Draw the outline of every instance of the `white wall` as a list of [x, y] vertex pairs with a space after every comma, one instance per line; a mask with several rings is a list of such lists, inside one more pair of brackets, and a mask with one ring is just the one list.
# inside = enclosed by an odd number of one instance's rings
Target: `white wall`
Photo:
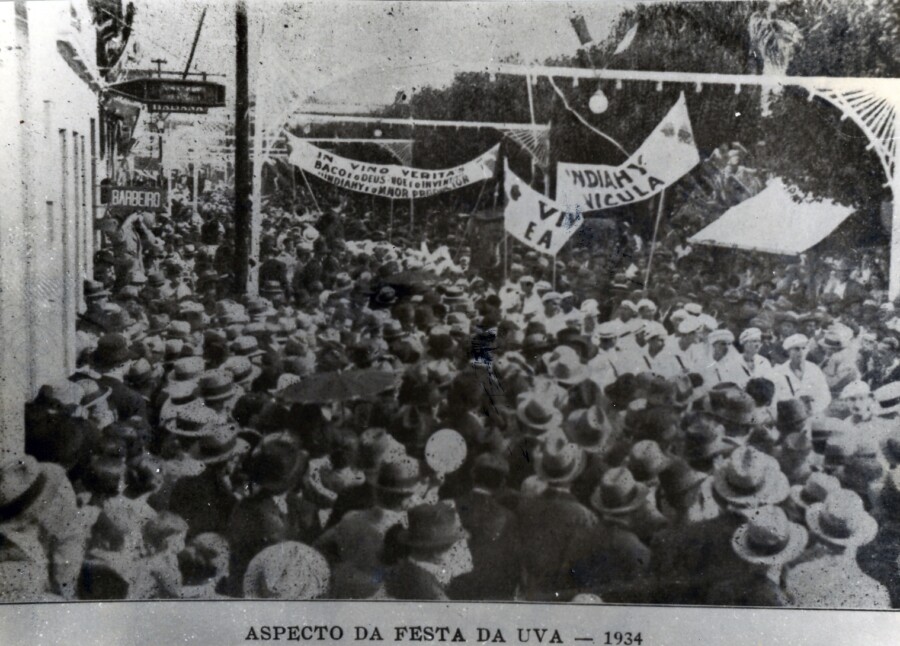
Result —
[[[22, 406], [45, 382], [66, 377], [75, 368], [75, 319], [81, 303], [81, 288], [93, 251], [93, 194], [91, 172], [91, 119], [99, 123], [97, 96], [63, 59], [57, 47], [57, 37], [66, 30], [76, 36], [84, 53], [94, 54], [94, 30], [84, 1], [21, 1], [0, 4], [0, 43], [16, 42], [16, 48], [0, 50], [0, 114], [14, 116], [19, 128], [0, 127], [0, 303], [0, 454], [22, 450]], [[73, 28], [73, 5], [81, 26]]]

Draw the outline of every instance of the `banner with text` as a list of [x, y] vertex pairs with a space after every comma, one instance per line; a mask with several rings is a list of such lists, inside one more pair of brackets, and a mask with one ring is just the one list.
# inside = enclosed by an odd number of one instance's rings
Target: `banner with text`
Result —
[[313, 175], [342, 188], [373, 195], [401, 199], [429, 197], [494, 177], [499, 150], [499, 144], [473, 160], [459, 166], [447, 169], [427, 170], [392, 164], [376, 164], [361, 162], [336, 155], [291, 135], [287, 135], [291, 147], [290, 160], [292, 164]]
[[584, 219], [580, 208], [571, 210], [540, 194], [512, 172], [507, 163], [505, 167], [505, 177], [504, 186], [506, 197], [506, 203], [504, 215], [506, 231], [521, 242], [538, 251], [555, 256], [582, 224]]
[[557, 169], [556, 199], [577, 204], [587, 211], [607, 209], [645, 200], [677, 181], [700, 162], [687, 109], [684, 93], [634, 154], [619, 166], [592, 164], [580, 164], [560, 162]]

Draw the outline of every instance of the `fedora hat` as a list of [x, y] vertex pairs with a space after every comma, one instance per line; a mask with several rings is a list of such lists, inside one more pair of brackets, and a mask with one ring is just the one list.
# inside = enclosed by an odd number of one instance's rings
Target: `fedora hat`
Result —
[[630, 470], [626, 467], [615, 467], [604, 473], [599, 484], [591, 496], [591, 504], [600, 514], [617, 515], [626, 514], [636, 510], [643, 505], [649, 494], [649, 488], [643, 483], [636, 481]]
[[358, 462], [359, 466], [366, 474], [368, 479], [373, 482], [377, 477], [383, 463], [396, 460], [405, 455], [405, 448], [383, 428], [369, 428], [359, 436], [359, 457]]
[[804, 526], [789, 521], [783, 509], [772, 506], [765, 506], [753, 511], [746, 523], [737, 528], [732, 538], [732, 548], [739, 558], [751, 564], [770, 566], [781, 565], [794, 560], [802, 554], [808, 541], [808, 532]]
[[670, 465], [672, 459], [663, 452], [658, 443], [652, 440], [641, 440], [633, 445], [626, 461], [628, 467], [636, 480], [645, 483], [658, 478], [659, 474]]
[[585, 464], [585, 455], [581, 447], [568, 441], [563, 436], [553, 436], [545, 441], [537, 450], [535, 456], [535, 473], [545, 482], [552, 484], [564, 484], [572, 482], [583, 471]]
[[443, 551], [461, 540], [468, 538], [468, 532], [463, 528], [455, 508], [446, 502], [440, 502], [433, 504], [422, 504], [410, 509], [408, 513], [408, 529], [401, 531], [398, 537], [400, 542], [412, 548]]
[[806, 509], [806, 522], [811, 532], [819, 539], [830, 544], [842, 547], [860, 546], [872, 542], [878, 531], [878, 522], [866, 512], [861, 498], [855, 493], [844, 488], [830, 493], [824, 502], [812, 504]]
[[713, 474], [713, 489], [718, 495], [729, 503], [741, 507], [757, 507], [769, 504], [778, 504], [788, 497], [790, 488], [787, 477], [781, 472], [779, 464], [775, 459], [751, 447], [742, 446], [734, 450], [727, 462]]
[[269, 599], [302, 600], [315, 599], [328, 595], [331, 577], [330, 567], [324, 556], [309, 545], [294, 541], [284, 541], [265, 548], [255, 555], [249, 564], [243, 578], [243, 597], [253, 599]]
[[561, 384], [568, 386], [572, 386], [585, 380], [588, 376], [588, 372], [586, 366], [580, 362], [577, 356], [573, 357], [562, 355], [558, 360], [550, 362], [547, 366], [547, 371], [549, 376]]
[[421, 484], [423, 475], [420, 461], [407, 455], [398, 459], [382, 462], [379, 468], [375, 487], [379, 490], [388, 493], [411, 495], [417, 491]]
[[120, 334], [112, 333], [114, 334], [105, 334], [99, 338], [96, 349], [94, 351], [91, 358], [94, 365], [101, 370], [106, 369], [111, 369], [125, 363], [131, 359], [131, 355], [125, 337]]
[[749, 425], [754, 423], [756, 404], [752, 397], [742, 389], [735, 387], [725, 387], [721, 388], [713, 388], [709, 393], [709, 399], [710, 413], [715, 417], [728, 424], [739, 425]]
[[109, 292], [101, 282], [92, 280], [84, 280], [84, 299], [88, 302], [97, 301], [109, 296]]
[[800, 509], [805, 509], [813, 504], [824, 502], [829, 494], [841, 490], [841, 485], [839, 480], [833, 476], [820, 472], [813, 472], [808, 477], [805, 483], [793, 485], [790, 492], [789, 497], [790, 501]]
[[660, 487], [665, 493], [668, 498], [671, 499], [682, 494], [703, 482], [709, 477], [706, 473], [693, 469], [684, 459], [676, 457], [670, 461], [669, 466], [659, 474]]
[[246, 453], [250, 447], [246, 441], [238, 437], [238, 428], [236, 424], [227, 423], [215, 425], [199, 438], [189, 450], [189, 456], [207, 465], [221, 464], [236, 455]]
[[568, 416], [563, 428], [565, 434], [569, 441], [579, 446], [587, 452], [596, 452], [603, 448], [608, 433], [605, 428], [603, 415], [599, 408], [594, 407], [574, 410]]
[[523, 398], [516, 408], [516, 416], [521, 423], [528, 428], [544, 431], [551, 429], [559, 428], [563, 417], [561, 412], [549, 402], [532, 395]]
[[829, 442], [834, 438], [847, 436], [853, 432], [853, 428], [847, 420], [831, 417], [815, 416], [811, 425], [811, 437], [814, 451], [818, 453], [824, 453]]
[[806, 421], [810, 418], [810, 412], [806, 403], [798, 398], [778, 401], [776, 407], [777, 413], [776, 424], [776, 428], [783, 432], [788, 432], [795, 431], [801, 428]]
[[288, 432], [276, 432], [264, 436], [253, 450], [249, 457], [248, 472], [251, 482], [260, 488], [270, 492], [281, 492], [289, 489], [296, 484], [305, 472], [308, 464], [308, 456], [306, 452], [300, 449], [296, 439]]
[[33, 456], [27, 455], [9, 457], [0, 462], [0, 510], [4, 510], [14, 504], [20, 504], [29, 498], [33, 500], [43, 487], [44, 477], [39, 463]]

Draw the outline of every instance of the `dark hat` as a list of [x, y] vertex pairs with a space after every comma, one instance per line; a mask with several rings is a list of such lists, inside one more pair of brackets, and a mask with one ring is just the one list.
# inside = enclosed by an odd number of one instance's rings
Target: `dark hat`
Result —
[[98, 281], [90, 280], [84, 280], [84, 299], [88, 302], [101, 299], [105, 297], [109, 296], [109, 291], [105, 289], [104, 285]]
[[806, 403], [799, 399], [788, 399], [777, 402], [777, 416], [776, 427], [783, 432], [790, 432], [799, 429], [809, 419], [810, 415], [809, 409]]
[[125, 337], [119, 334], [104, 334], [98, 341], [97, 347], [92, 354], [92, 361], [97, 368], [102, 369], [110, 369], [129, 361], [131, 357]]
[[260, 488], [272, 492], [280, 492], [288, 489], [295, 485], [307, 470], [308, 456], [306, 452], [301, 450], [296, 440], [289, 432], [278, 432], [264, 436], [249, 457], [248, 474], [252, 482]]
[[625, 514], [636, 510], [644, 503], [650, 491], [645, 484], [636, 481], [630, 470], [626, 467], [614, 467], [603, 474], [600, 483], [591, 496], [591, 504], [599, 512], [603, 514], [616, 515]]
[[535, 453], [535, 472], [543, 481], [552, 484], [567, 484], [576, 479], [584, 469], [586, 463], [584, 450], [579, 446], [570, 442], [566, 441], [564, 437], [554, 436], [545, 441]]
[[708, 477], [705, 473], [695, 470], [684, 460], [680, 458], [673, 458], [666, 469], [659, 473], [660, 488], [666, 493], [667, 498], [671, 499], [682, 494], [703, 482]]
[[711, 410], [711, 414], [726, 423], [744, 425], [752, 424], [755, 418], [754, 413], [756, 404], [752, 397], [744, 391], [736, 387], [724, 387], [722, 388], [713, 388], [709, 393], [709, 402]]
[[417, 489], [422, 479], [422, 470], [420, 462], [416, 459], [409, 456], [405, 456], [399, 459], [383, 463], [380, 467], [376, 486], [378, 490], [390, 493], [412, 495]]
[[456, 510], [448, 503], [441, 502], [434, 504], [425, 504], [419, 505], [409, 510], [408, 515], [409, 528], [401, 533], [399, 537], [401, 542], [413, 548], [432, 549], [443, 551], [463, 539], [468, 538], [468, 533], [463, 529]]

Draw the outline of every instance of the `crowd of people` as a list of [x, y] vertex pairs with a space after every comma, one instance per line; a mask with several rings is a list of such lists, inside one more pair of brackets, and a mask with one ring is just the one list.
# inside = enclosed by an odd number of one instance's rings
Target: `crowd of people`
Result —
[[465, 219], [451, 217], [415, 232], [388, 229], [385, 214], [361, 202], [318, 196], [324, 209], [266, 204], [262, 231], [258, 297], [232, 295], [231, 196], [216, 189], [204, 195], [198, 212], [176, 203], [171, 216], [138, 212], [106, 228], [78, 325], [78, 371], [67, 380], [45, 385], [26, 409], [26, 455], [0, 463], [0, 595], [4, 600], [210, 598], [519, 600], [861, 608], [900, 607], [900, 320], [883, 287], [884, 256], [875, 251], [785, 259], [693, 248], [675, 231], [654, 248], [651, 280], [643, 286], [651, 245], [625, 229], [614, 257], [574, 245], [554, 260], [514, 244], [490, 266], [464, 237]]

